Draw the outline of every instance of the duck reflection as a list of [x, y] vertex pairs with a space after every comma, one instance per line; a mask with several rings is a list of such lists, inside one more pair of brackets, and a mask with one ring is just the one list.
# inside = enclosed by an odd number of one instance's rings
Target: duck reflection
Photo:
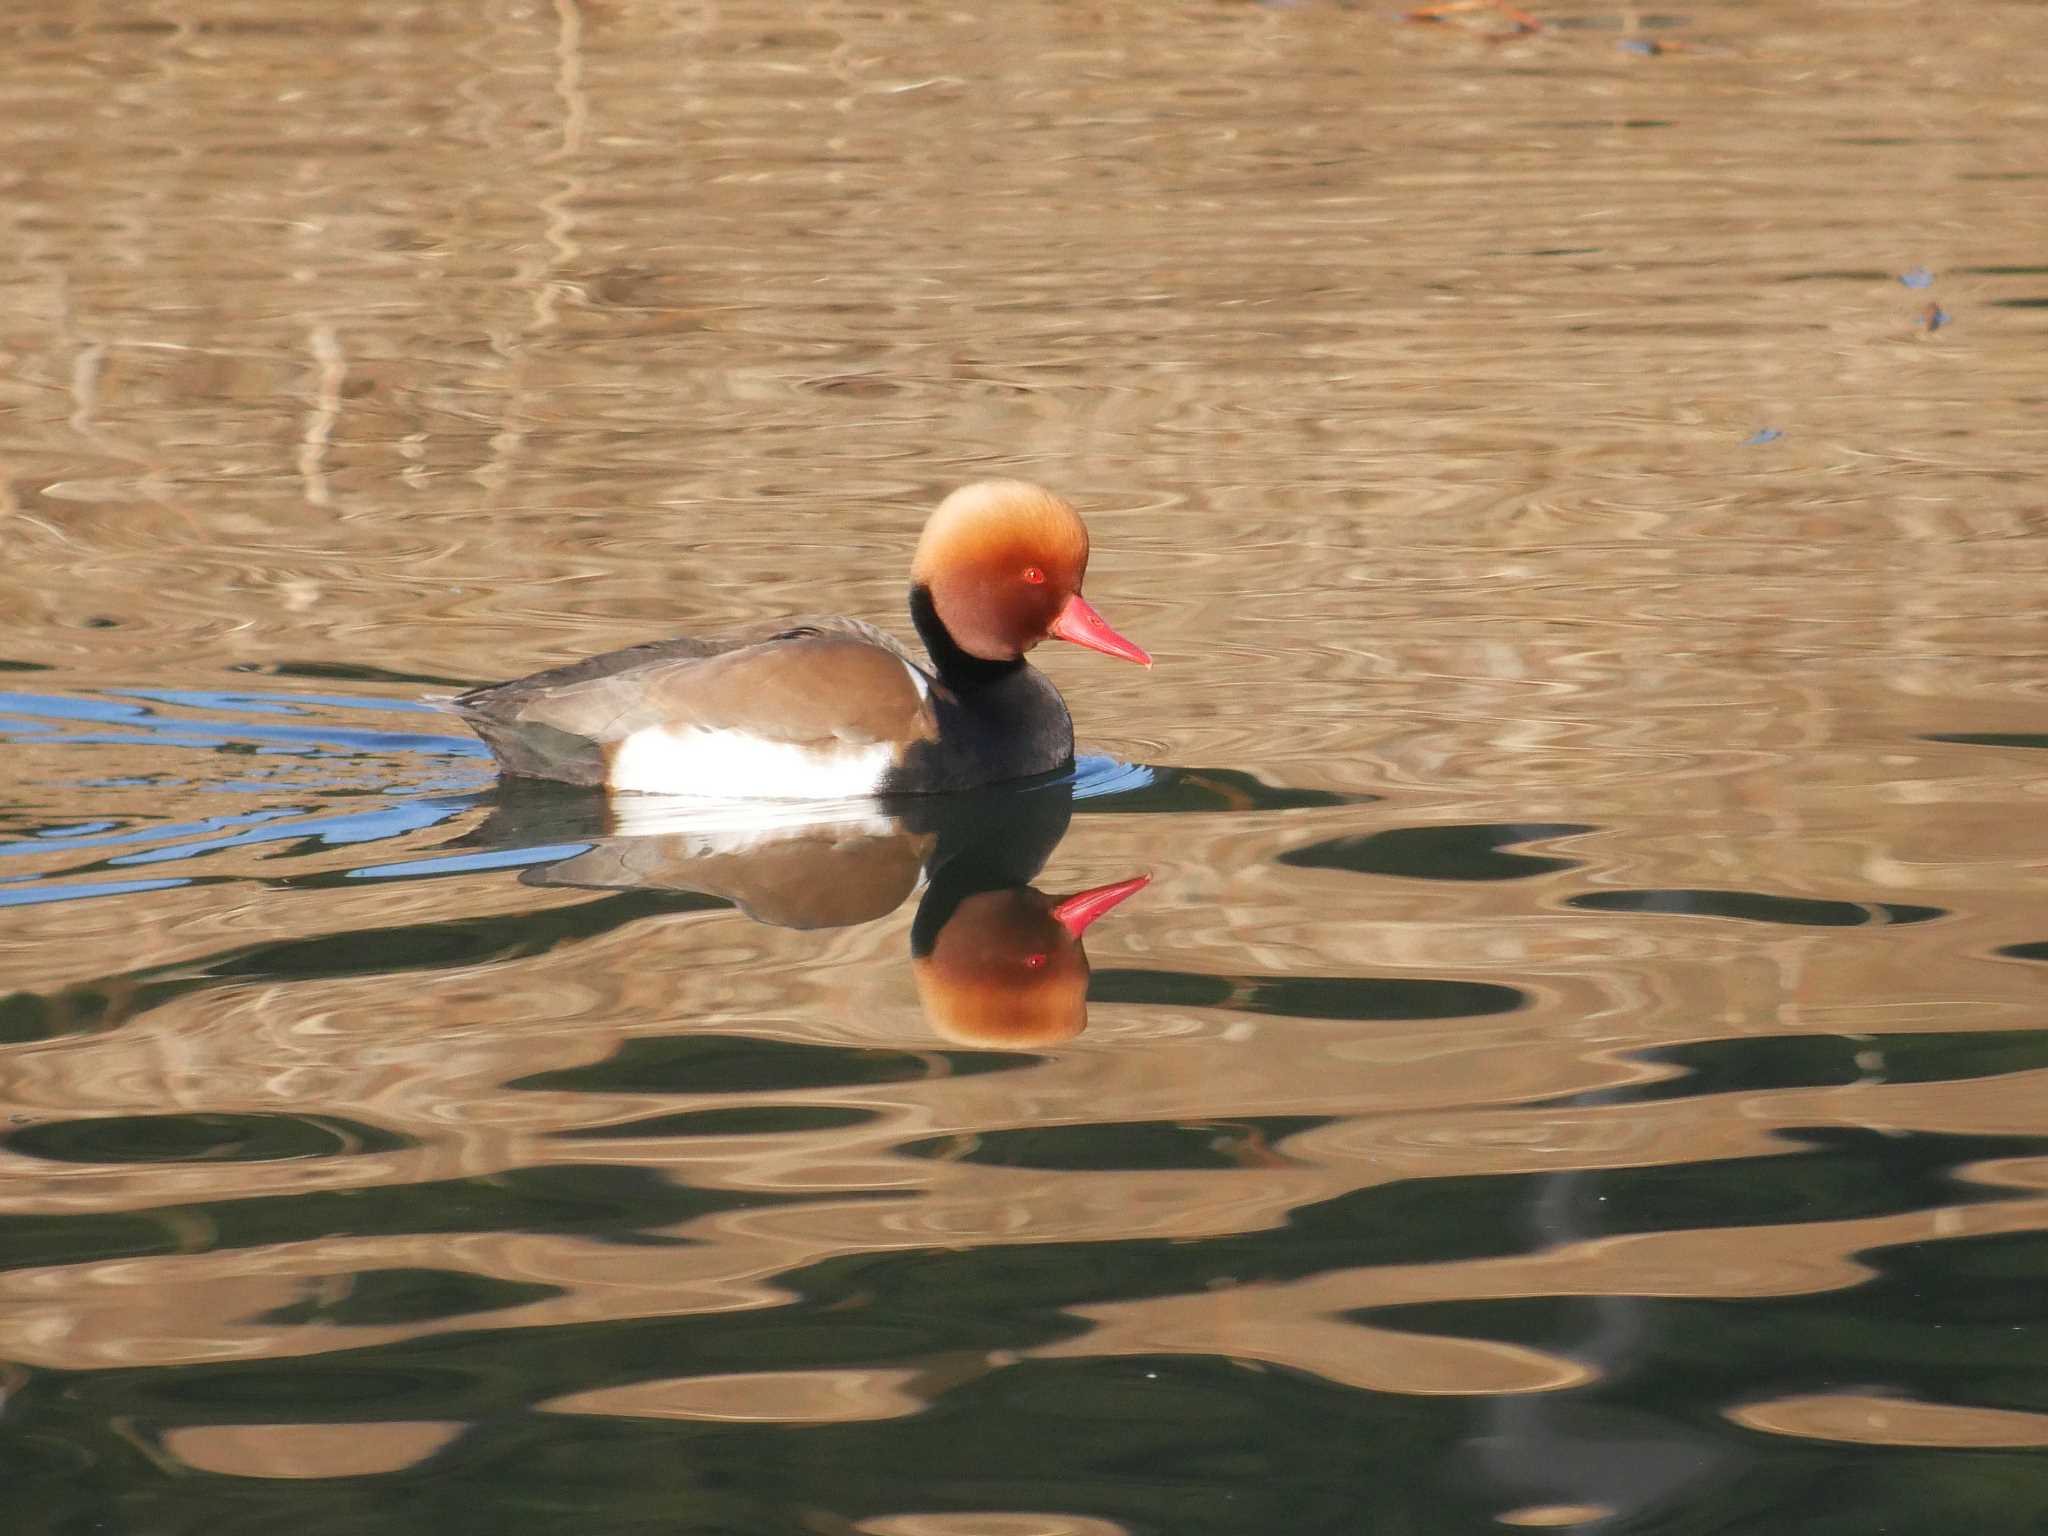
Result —
[[756, 922], [795, 929], [829, 929], [878, 920], [896, 909], [923, 883], [910, 939], [913, 978], [926, 1019], [937, 1035], [956, 1043], [1010, 1047], [1049, 1044], [1075, 1037], [1085, 1028], [1089, 966], [1082, 938], [1088, 927], [1150, 882], [1143, 874], [1060, 897], [1031, 885], [1067, 831], [1074, 807], [1071, 782], [837, 806], [726, 807], [655, 797], [611, 797], [524, 786], [503, 791], [475, 841], [498, 847], [525, 846], [562, 852], [521, 872], [522, 883], [554, 887], [694, 893], [728, 902]]
[[1150, 876], [1141, 875], [1058, 899], [1025, 885], [940, 897], [939, 883], [928, 889], [912, 931], [913, 973], [926, 1016], [938, 1034], [961, 1043], [1013, 1045], [1054, 1043], [1077, 1035], [1086, 1027], [1086, 993], [1090, 970], [1081, 938], [1086, 927], [1147, 884]]

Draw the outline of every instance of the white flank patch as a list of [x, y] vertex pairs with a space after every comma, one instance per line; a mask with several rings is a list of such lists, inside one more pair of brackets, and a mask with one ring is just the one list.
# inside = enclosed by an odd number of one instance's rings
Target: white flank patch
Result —
[[894, 757], [889, 743], [822, 751], [795, 744], [770, 741], [739, 731], [685, 728], [643, 730], [629, 735], [619, 744], [607, 783], [614, 789], [659, 794], [735, 799], [819, 800], [852, 798], [875, 794]]

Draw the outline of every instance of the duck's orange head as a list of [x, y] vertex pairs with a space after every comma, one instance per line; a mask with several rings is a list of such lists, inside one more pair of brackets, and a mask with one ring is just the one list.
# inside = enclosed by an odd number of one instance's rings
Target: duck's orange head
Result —
[[956, 645], [973, 657], [990, 662], [1012, 661], [1049, 636], [1149, 666], [1149, 655], [1114, 630], [1081, 596], [1089, 555], [1089, 537], [1080, 516], [1068, 502], [1037, 485], [1019, 481], [989, 481], [966, 486], [946, 498], [928, 520], [912, 563], [912, 585], [929, 591], [934, 613]]

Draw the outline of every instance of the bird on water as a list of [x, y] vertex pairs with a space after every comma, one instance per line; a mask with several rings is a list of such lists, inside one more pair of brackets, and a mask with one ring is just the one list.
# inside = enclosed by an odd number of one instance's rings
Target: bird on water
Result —
[[1037, 484], [990, 480], [949, 494], [928, 520], [912, 561], [909, 609], [929, 660], [922, 663], [877, 626], [846, 616], [808, 616], [635, 646], [463, 693], [450, 706], [485, 742], [506, 774], [620, 791], [799, 800], [956, 791], [1058, 770], [1073, 760], [1072, 720], [1055, 686], [1025, 658], [1047, 636], [1150, 667], [1150, 656], [1112, 628], [1081, 594], [1090, 551], [1087, 529], [1071, 504]]

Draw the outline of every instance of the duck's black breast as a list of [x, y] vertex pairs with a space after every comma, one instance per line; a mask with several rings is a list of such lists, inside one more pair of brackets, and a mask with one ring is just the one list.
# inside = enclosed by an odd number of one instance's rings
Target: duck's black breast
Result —
[[910, 615], [931, 659], [932, 687], [929, 702], [938, 727], [934, 739], [913, 745], [884, 780], [883, 793], [933, 793], [979, 787], [1054, 771], [1072, 762], [1073, 724], [1056, 686], [1020, 656], [994, 661], [969, 654], [957, 643], [939, 615], [929, 586], [914, 582], [909, 597]]
[[1034, 776], [1063, 768], [1073, 761], [1073, 736], [1070, 716], [1058, 691], [1047, 677], [1020, 660], [998, 677], [983, 679], [968, 687], [948, 687], [942, 676], [930, 699], [939, 726], [935, 740], [914, 744], [883, 784], [884, 793], [929, 793], [959, 790]]

